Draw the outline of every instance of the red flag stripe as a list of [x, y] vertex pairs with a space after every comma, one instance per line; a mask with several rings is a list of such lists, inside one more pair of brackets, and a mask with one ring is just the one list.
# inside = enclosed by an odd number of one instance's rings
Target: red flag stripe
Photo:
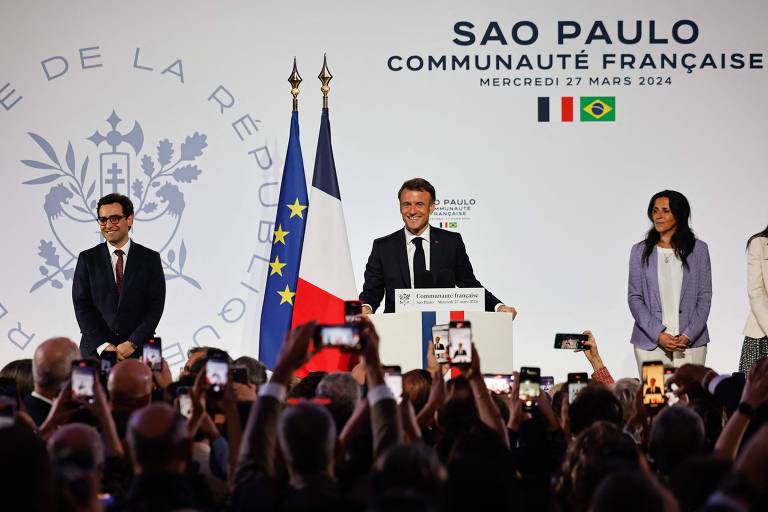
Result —
[[561, 122], [573, 122], [573, 97], [561, 97]]

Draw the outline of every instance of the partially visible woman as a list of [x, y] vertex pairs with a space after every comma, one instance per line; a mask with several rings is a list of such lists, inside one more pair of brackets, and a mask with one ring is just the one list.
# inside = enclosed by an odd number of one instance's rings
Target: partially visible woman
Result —
[[768, 227], [763, 231], [752, 236], [747, 243], [747, 288], [750, 304], [750, 311], [743, 332], [745, 336], [740, 357], [739, 370], [748, 374], [753, 365], [759, 360], [768, 356]]
[[696, 237], [689, 225], [690, 204], [683, 194], [668, 189], [654, 194], [649, 203], [647, 215], [652, 224], [645, 239], [632, 247], [629, 266], [628, 298], [629, 308], [635, 320], [631, 338], [639, 371], [642, 379], [642, 362], [647, 361], [661, 361], [666, 365], [677, 367], [687, 363], [704, 365], [709, 337], [707, 322], [712, 299], [711, 266], [707, 245]]

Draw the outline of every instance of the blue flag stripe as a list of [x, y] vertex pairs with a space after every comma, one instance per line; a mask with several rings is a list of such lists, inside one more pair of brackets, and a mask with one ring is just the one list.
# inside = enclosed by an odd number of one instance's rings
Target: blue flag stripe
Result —
[[291, 326], [294, 299], [299, 272], [304, 232], [309, 208], [301, 209], [301, 215], [297, 214], [298, 208], [290, 209], [288, 205], [294, 206], [297, 200], [300, 206], [308, 206], [308, 197], [299, 137], [298, 112], [293, 112], [291, 118], [290, 133], [275, 220], [274, 231], [280, 230], [285, 233], [281, 239], [286, 242], [277, 241], [273, 234], [270, 261], [278, 264], [267, 266], [268, 277], [265, 286], [260, 326], [259, 347], [259, 359], [269, 368], [274, 368], [283, 341]]
[[538, 122], [550, 122], [550, 106], [549, 97], [538, 97]]
[[334, 159], [331, 142], [331, 138], [329, 118], [329, 113], [327, 108], [323, 107], [314, 168], [312, 186], [319, 189], [336, 198], [341, 200], [340, 190], [338, 184]]

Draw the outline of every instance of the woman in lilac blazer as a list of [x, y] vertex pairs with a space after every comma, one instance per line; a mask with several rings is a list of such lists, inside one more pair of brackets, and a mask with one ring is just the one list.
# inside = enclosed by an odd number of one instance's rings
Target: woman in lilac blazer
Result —
[[707, 322], [712, 299], [711, 266], [707, 245], [696, 237], [689, 226], [690, 206], [684, 195], [676, 191], [666, 190], [653, 195], [649, 203], [647, 214], [652, 223], [645, 240], [632, 246], [629, 265], [628, 296], [629, 307], [635, 322], [631, 337], [640, 375], [643, 361], [662, 361], [665, 365], [677, 367], [687, 363], [704, 364], [709, 336]]

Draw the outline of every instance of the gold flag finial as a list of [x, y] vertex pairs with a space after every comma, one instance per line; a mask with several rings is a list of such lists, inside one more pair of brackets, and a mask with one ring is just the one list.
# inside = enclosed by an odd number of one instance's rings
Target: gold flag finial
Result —
[[321, 89], [322, 94], [323, 92], [323, 108], [328, 108], [328, 103], [329, 83], [333, 77], [328, 69], [326, 55], [324, 55], [323, 67], [318, 77], [322, 84]]
[[293, 69], [291, 74], [288, 80], [292, 87], [291, 92], [293, 99], [293, 111], [298, 111], [298, 104], [299, 86], [302, 81], [302, 79], [298, 72], [296, 61], [296, 58], [294, 57]]

